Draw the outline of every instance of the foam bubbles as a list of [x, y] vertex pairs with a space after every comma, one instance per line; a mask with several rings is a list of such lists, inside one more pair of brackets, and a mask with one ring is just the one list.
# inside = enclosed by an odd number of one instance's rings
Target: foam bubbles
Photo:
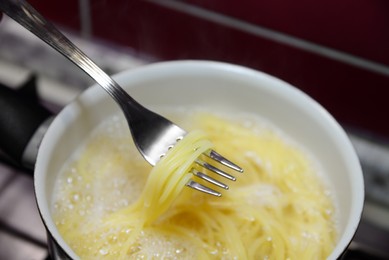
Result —
[[142, 257], [149, 259], [195, 259], [196, 253], [196, 248], [187, 241], [183, 240], [178, 237], [167, 236], [160, 234], [150, 234], [145, 231], [138, 241], [138, 245], [136, 253], [132, 256], [136, 259], [143, 259]]

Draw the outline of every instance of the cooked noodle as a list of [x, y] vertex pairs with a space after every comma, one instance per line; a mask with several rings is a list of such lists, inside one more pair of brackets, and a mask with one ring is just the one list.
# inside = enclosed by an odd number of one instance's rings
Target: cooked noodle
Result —
[[[134, 155], [137, 151], [129, 151], [125, 146], [131, 146], [129, 139], [123, 136], [115, 137], [102, 131], [92, 137], [78, 158], [67, 169], [58, 183], [56, 197], [53, 211], [60, 233], [78, 255], [83, 259], [107, 258], [112, 259], [317, 259], [324, 259], [332, 252], [336, 239], [333, 201], [311, 158], [299, 148], [272, 129], [255, 126], [248, 126], [216, 116], [203, 114], [194, 119], [195, 125], [202, 131], [192, 131], [182, 140], [153, 168]], [[212, 147], [244, 168], [244, 174], [234, 173], [238, 180], [230, 185], [230, 190], [224, 192], [220, 199], [185, 188], [185, 183], [194, 176], [189, 173], [195, 159], [203, 152]]]

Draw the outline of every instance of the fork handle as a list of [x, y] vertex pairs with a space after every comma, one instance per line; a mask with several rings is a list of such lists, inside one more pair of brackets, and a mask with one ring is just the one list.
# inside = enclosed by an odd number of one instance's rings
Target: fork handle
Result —
[[[26, 1], [22, 0], [0, 0], [0, 9], [11, 18], [27, 29], [71, 61], [89, 75], [93, 79], [124, 109], [129, 110], [130, 116], [135, 120], [141, 117], [141, 111], [146, 109], [137, 102], [125, 91], [108, 75], [101, 69], [84, 53], [67, 38], [52, 24], [48, 21]], [[129, 107], [122, 107], [126, 102]]]

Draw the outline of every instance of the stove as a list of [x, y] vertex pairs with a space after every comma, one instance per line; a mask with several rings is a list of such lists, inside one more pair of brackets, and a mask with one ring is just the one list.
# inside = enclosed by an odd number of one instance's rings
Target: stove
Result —
[[[42, 103], [54, 113], [58, 112], [66, 104], [93, 82], [61, 56], [55, 53], [38, 40], [29, 35], [11, 21], [4, 18], [0, 35], [0, 83], [16, 88], [29, 79], [35, 80], [36, 89]], [[354, 145], [360, 158], [363, 168], [366, 187], [366, 202], [361, 223], [353, 241], [343, 259], [357, 260], [374, 259], [389, 259], [389, 195], [389, 142], [356, 130], [346, 128], [350, 138]], [[4, 154], [0, 153], [0, 259], [50, 259], [48, 254], [45, 229], [41, 221], [35, 201], [33, 186], [33, 172], [16, 167]], [[150, 58], [136, 56], [130, 50], [104, 44], [82, 40], [68, 33], [69, 38], [77, 43], [82, 49], [87, 51], [103, 68], [111, 74], [152, 62]], [[26, 49], [32, 50], [37, 55], [26, 55]]]

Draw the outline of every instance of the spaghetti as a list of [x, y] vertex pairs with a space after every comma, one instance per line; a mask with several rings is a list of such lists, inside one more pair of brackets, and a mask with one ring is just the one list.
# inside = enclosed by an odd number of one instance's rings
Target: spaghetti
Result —
[[[153, 168], [146, 166], [126, 135], [114, 132], [125, 128], [125, 124], [116, 127], [113, 134], [103, 130], [96, 133], [80, 153], [77, 159], [67, 167], [57, 184], [53, 214], [60, 233], [76, 253], [83, 259], [107, 258], [112, 259], [324, 259], [331, 253], [336, 241], [336, 231], [333, 201], [311, 158], [299, 148], [273, 129], [256, 124], [254, 119], [248, 126], [215, 115], [201, 114], [191, 119], [201, 131], [192, 131], [182, 140]], [[184, 188], [187, 181], [193, 177], [189, 172], [194, 160], [212, 146], [246, 170], [220, 199]]]

